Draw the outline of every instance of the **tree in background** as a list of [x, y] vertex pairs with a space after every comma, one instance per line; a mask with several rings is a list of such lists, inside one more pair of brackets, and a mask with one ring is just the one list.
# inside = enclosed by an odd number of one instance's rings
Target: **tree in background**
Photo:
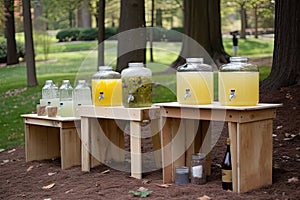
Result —
[[92, 24], [91, 16], [90, 3], [91, 3], [90, 0], [84, 0], [81, 2], [81, 6], [78, 8], [77, 13], [77, 27], [88, 28], [90, 28]]
[[25, 46], [26, 52], [25, 56], [27, 71], [27, 85], [30, 86], [34, 86], [38, 85], [37, 78], [36, 79], [35, 60], [35, 53], [33, 43], [32, 29], [31, 10], [30, 1], [28, 0], [22, 0], [23, 4], [24, 27], [25, 41]]
[[98, 14], [97, 20], [98, 30], [98, 66], [103, 66], [104, 64], [104, 49], [105, 31], [105, 0], [100, 0], [97, 2]]
[[299, 60], [300, 50], [300, 30], [299, 26], [300, 22], [300, 0], [276, 0], [275, 7], [275, 39], [274, 44], [273, 63], [271, 71], [269, 77], [262, 81], [261, 85], [263, 89], [278, 89], [282, 87], [290, 86], [296, 84], [300, 84], [300, 64]]
[[16, 42], [15, 35], [15, 29], [14, 10], [14, 0], [4, 0], [5, 12], [6, 22], [5, 20], [6, 29], [7, 47], [7, 65], [11, 65], [19, 63], [17, 52]]
[[[117, 67], [116, 71], [121, 72], [125, 68], [126, 68], [129, 62], [141, 62], [145, 63], [146, 57], [146, 40], [145, 19], [145, 13], [144, 0], [121, 0], [121, 9], [119, 30], [118, 39], [118, 50]], [[133, 28], [135, 30], [129, 30]]]
[[[221, 65], [223, 63], [227, 63], [229, 55], [225, 51], [223, 46], [221, 30], [220, 13], [220, 0], [184, 0], [184, 30], [186, 35], [191, 38], [203, 47], [207, 52], [213, 59], [217, 65]], [[172, 67], [175, 67], [183, 63], [184, 61], [183, 57], [199, 57], [200, 50], [197, 44], [195, 45], [193, 41], [188, 40], [183, 40], [181, 52], [179, 58], [173, 63]]]

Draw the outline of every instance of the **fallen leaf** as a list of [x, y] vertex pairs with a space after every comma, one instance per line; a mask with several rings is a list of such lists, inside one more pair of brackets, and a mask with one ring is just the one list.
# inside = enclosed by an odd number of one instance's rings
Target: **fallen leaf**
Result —
[[282, 129], [284, 127], [282, 126], [278, 126], [276, 127], [277, 131], [278, 129]]
[[54, 187], [55, 185], [55, 183], [53, 183], [46, 186], [43, 186], [42, 189], [50, 189]]
[[291, 158], [288, 156], [282, 156], [282, 158], [287, 160]]
[[276, 134], [272, 134], [273, 137], [277, 137], [277, 135]]
[[297, 182], [300, 180], [296, 177], [291, 177], [293, 178], [288, 179], [288, 183], [292, 183]]
[[0, 149], [0, 153], [6, 150], [4, 149]]
[[17, 149], [14, 149], [10, 150], [6, 153], [10, 153], [8, 154], [15, 152], [16, 150]]
[[43, 199], [46, 200], [53, 200], [50, 198], [45, 198], [47, 199]]
[[144, 187], [140, 187], [137, 191], [147, 191], [148, 189]]
[[50, 172], [49, 171], [48, 176], [52, 176], [58, 173], [56, 172]]
[[28, 172], [32, 170], [34, 166], [29, 166], [31, 167], [28, 167], [26, 171]]
[[65, 192], [67, 194], [73, 191], [73, 189], [71, 189]]
[[143, 181], [142, 179], [142, 184], [148, 184], [152, 181], [151, 180], [145, 179]]
[[300, 151], [300, 147], [297, 147], [296, 150], [299, 151]]
[[11, 160], [3, 160], [3, 163], [7, 163]]
[[154, 184], [159, 187], [166, 188], [170, 187], [172, 184]]
[[203, 196], [196, 199], [203, 200], [208, 200], [212, 199], [208, 196], [206, 195], [203, 195]]
[[109, 168], [108, 170], [102, 171], [101, 174], [106, 174], [110, 172]]

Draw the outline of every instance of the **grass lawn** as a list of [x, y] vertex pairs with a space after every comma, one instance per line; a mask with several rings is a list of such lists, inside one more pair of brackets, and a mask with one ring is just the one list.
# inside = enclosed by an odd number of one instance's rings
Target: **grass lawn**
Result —
[[[59, 87], [63, 79], [69, 79], [73, 85], [79, 79], [85, 79], [89, 81], [92, 74], [96, 73], [97, 63], [96, 41], [91, 42], [55, 43], [50, 44], [48, 57], [48, 61], [39, 61], [44, 59], [43, 48], [38, 47], [36, 53], [36, 71], [39, 84], [37, 87], [27, 87], [26, 76], [26, 68], [25, 64], [21, 64], [13, 66], [7, 66], [0, 67], [0, 126], [2, 127], [0, 137], [0, 149], [3, 149], [24, 144], [24, 126], [21, 114], [36, 112], [36, 104], [41, 97], [41, 89], [47, 79], [52, 79]], [[154, 56], [155, 62], [146, 64], [154, 72], [163, 71], [175, 60], [180, 49], [180, 43], [172, 43], [160, 42], [154, 44]], [[153, 76], [154, 85], [153, 92], [153, 102], [157, 102], [176, 101], [175, 89], [176, 85], [176, 79], [174, 74], [168, 75], [157, 75]], [[273, 41], [269, 39], [249, 39], [245, 40], [239, 40], [239, 54], [250, 57], [271, 56], [273, 49]], [[105, 64], [115, 66], [116, 62], [116, 49], [117, 45], [116, 41], [107, 41], [105, 44]], [[270, 66], [260, 66], [260, 79], [267, 77], [270, 71]], [[224, 42], [224, 46], [227, 52], [231, 53], [231, 39], [225, 37]], [[215, 86], [217, 86], [217, 72], [215, 75]], [[215, 88], [215, 98], [217, 98], [217, 88]], [[147, 54], [148, 59], [150, 54]]]

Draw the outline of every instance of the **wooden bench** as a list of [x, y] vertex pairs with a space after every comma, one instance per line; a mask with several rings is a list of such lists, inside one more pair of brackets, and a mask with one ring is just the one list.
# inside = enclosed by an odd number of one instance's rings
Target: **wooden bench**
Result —
[[112, 160], [117, 162], [121, 162], [125, 160], [124, 141], [124, 134], [125, 124], [129, 122], [130, 138], [131, 176], [138, 179], [142, 178], [143, 169], [142, 164], [141, 140], [142, 138], [142, 123], [146, 121], [150, 123], [152, 134], [153, 147], [155, 151], [155, 160], [157, 165], [161, 168], [160, 136], [159, 123], [160, 115], [160, 111], [159, 107], [135, 108], [125, 108], [122, 106], [109, 107], [97, 106], [83, 106], [85, 105], [79, 107], [79, 112], [81, 119], [81, 129], [82, 151], [82, 171], [90, 171], [90, 168], [102, 163]]
[[80, 118], [70, 117], [55, 117], [51, 118], [46, 116], [37, 116], [37, 114], [25, 114], [20, 116], [24, 117], [25, 131], [25, 146], [26, 162], [35, 160], [52, 159], [60, 157], [61, 159], [61, 168], [64, 169], [77, 165], [81, 165], [81, 143], [79, 135], [80, 129]]
[[163, 183], [169, 183], [174, 182], [175, 167], [180, 166], [189, 166], [191, 154], [195, 152], [204, 151], [207, 155], [208, 173], [210, 173], [211, 132], [213, 128], [211, 121], [222, 121], [228, 123], [229, 136], [231, 140], [232, 180], [233, 178], [233, 192], [245, 192], [267, 185], [272, 184], [272, 146], [273, 118], [275, 118], [276, 110], [282, 104], [259, 104], [256, 106], [236, 107], [232, 106], [221, 106], [217, 101], [210, 105], [181, 105], [176, 102], [172, 103], [160, 103], [155, 106], [160, 106], [161, 110], [162, 124], [162, 133], [161, 133], [162, 147]]

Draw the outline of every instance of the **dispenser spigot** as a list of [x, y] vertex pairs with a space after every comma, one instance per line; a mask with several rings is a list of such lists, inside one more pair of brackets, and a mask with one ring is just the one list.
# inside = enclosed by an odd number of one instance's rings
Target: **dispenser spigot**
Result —
[[102, 92], [100, 92], [100, 94], [98, 98], [99, 101], [104, 99], [104, 93]]
[[235, 90], [231, 90], [230, 93], [229, 97], [229, 101], [230, 101], [235, 98], [236, 98]]
[[134, 101], [134, 95], [133, 97], [132, 92], [129, 92], [129, 95], [127, 100], [129, 104], [131, 101]]
[[186, 91], [184, 97], [185, 101], [188, 97], [191, 97], [191, 94], [190, 89], [186, 89]]

